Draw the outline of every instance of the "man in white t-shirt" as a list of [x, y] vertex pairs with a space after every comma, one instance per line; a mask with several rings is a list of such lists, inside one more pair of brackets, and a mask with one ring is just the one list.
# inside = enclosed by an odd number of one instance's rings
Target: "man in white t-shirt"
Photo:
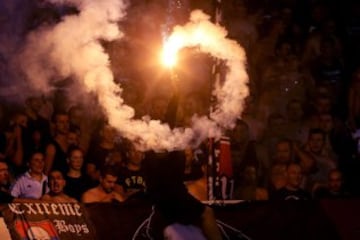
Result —
[[10, 194], [17, 198], [40, 199], [44, 194], [48, 193], [49, 189], [47, 184], [48, 180], [47, 176], [43, 173], [44, 169], [45, 162], [44, 161], [44, 157], [43, 153], [39, 152], [34, 152], [31, 157], [28, 164], [29, 170], [19, 177], [11, 188]]

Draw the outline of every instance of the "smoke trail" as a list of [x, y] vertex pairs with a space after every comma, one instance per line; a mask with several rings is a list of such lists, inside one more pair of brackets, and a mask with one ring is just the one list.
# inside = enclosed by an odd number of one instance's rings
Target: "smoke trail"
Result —
[[[88, 89], [93, 91], [97, 80], [94, 74], [103, 71], [105, 75], [108, 70], [109, 63], [108, 56], [99, 43], [100, 38], [110, 41], [122, 36], [115, 23], [125, 16], [125, 6], [122, 1], [116, 0], [93, 1], [89, 0], [51, 0], [51, 2], [61, 4], [66, 3], [76, 6], [80, 12], [78, 15], [72, 15], [64, 17], [62, 21], [54, 26], [43, 26], [38, 30], [29, 34], [25, 50], [21, 53], [22, 62], [22, 67], [27, 77], [35, 88], [44, 92], [48, 92], [52, 82], [70, 77], [74, 77], [82, 81], [87, 81], [86, 85]], [[112, 76], [109, 72], [105, 77]]]
[[192, 14], [191, 22], [183, 27], [176, 27], [174, 35], [178, 32], [185, 33], [189, 37], [193, 34], [195, 29], [201, 30], [203, 34], [210, 35], [206, 42], [189, 41], [182, 47], [200, 44], [202, 51], [210, 53], [214, 56], [226, 60], [230, 69], [225, 83], [215, 91], [218, 101], [218, 109], [211, 115], [211, 119], [204, 117], [194, 117], [192, 128], [179, 128], [173, 129], [157, 120], [144, 119], [140, 120], [133, 119], [135, 111], [129, 106], [125, 105], [121, 96], [122, 88], [114, 83], [113, 76], [109, 66], [109, 57], [104, 50], [99, 41], [103, 40], [110, 41], [123, 36], [115, 23], [125, 17], [126, 4], [121, 0], [104, 0], [100, 1], [86, 0], [51, 0], [56, 3], [70, 3], [78, 8], [79, 14], [64, 17], [62, 21], [54, 26], [43, 27], [30, 35], [27, 46], [22, 55], [23, 60], [23, 68], [30, 82], [40, 90], [48, 90], [51, 83], [55, 79], [72, 77], [82, 84], [87, 91], [96, 93], [99, 101], [108, 117], [109, 123], [117, 129], [121, 135], [139, 143], [143, 149], [166, 150], [182, 149], [191, 144], [197, 145], [207, 137], [220, 137], [222, 129], [232, 127], [236, 118], [240, 115], [242, 108], [242, 101], [247, 93], [247, 78], [244, 68], [245, 57], [243, 51], [236, 43], [225, 38], [226, 31], [208, 21], [208, 17], [199, 11]]

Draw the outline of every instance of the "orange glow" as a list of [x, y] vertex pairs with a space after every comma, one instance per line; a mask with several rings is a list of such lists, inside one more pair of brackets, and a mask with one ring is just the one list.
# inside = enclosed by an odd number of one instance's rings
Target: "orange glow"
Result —
[[166, 41], [164, 45], [161, 58], [162, 64], [166, 67], [171, 68], [175, 66], [178, 60], [178, 56], [177, 56], [179, 51], [184, 45], [185, 44], [184, 37], [179, 35], [171, 35]]

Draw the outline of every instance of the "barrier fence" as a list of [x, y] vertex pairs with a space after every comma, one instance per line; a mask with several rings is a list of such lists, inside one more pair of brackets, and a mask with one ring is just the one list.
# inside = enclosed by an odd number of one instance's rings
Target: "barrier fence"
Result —
[[[147, 235], [151, 233], [149, 221], [152, 211], [151, 205], [141, 200], [135, 200], [124, 203], [110, 204], [94, 204], [86, 205], [71, 203], [67, 204], [55, 203], [15, 203], [1, 206], [0, 231], [0, 240], [6, 240], [10, 238], [15, 240], [36, 239], [64, 240], [121, 239], [149, 239]], [[299, 201], [259, 202], [242, 202], [235, 204], [213, 205], [218, 224], [224, 235], [224, 239], [328, 239], [360, 239], [360, 199], [349, 199], [347, 200]]]

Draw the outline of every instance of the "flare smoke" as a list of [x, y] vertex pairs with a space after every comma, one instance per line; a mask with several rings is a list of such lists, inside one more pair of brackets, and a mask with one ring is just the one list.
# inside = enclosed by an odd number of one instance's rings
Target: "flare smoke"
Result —
[[116, 24], [125, 17], [126, 4], [121, 0], [103, 0], [99, 1], [87, 0], [50, 0], [54, 3], [61, 4], [65, 2], [77, 6], [79, 14], [64, 17], [62, 21], [54, 26], [43, 27], [30, 34], [26, 46], [21, 56], [23, 69], [30, 82], [40, 90], [48, 90], [51, 82], [55, 79], [72, 77], [89, 92], [94, 92], [108, 117], [109, 123], [117, 129], [121, 135], [139, 143], [143, 149], [166, 150], [183, 149], [191, 144], [196, 145], [208, 137], [220, 137], [224, 128], [231, 128], [242, 110], [243, 100], [248, 93], [247, 82], [247, 75], [245, 69], [245, 54], [242, 48], [235, 42], [226, 38], [226, 30], [210, 22], [208, 16], [199, 11], [193, 12], [189, 23], [182, 27], [177, 25], [169, 39], [180, 34], [186, 39], [178, 49], [183, 47], [199, 45], [201, 50], [218, 58], [225, 60], [229, 69], [225, 83], [213, 90], [217, 100], [216, 110], [209, 117], [193, 117], [192, 128], [177, 128], [173, 129], [157, 120], [144, 120], [134, 119], [134, 109], [124, 104], [121, 94], [122, 90], [120, 86], [114, 83], [109, 61], [109, 57], [99, 42], [101, 40], [111, 41], [123, 37]]

